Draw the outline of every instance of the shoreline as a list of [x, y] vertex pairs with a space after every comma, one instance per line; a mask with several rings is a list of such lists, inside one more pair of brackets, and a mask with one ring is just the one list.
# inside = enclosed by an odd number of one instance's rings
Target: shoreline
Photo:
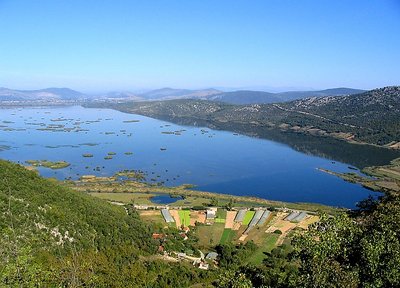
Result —
[[389, 165], [365, 167], [360, 172], [366, 175], [364, 176], [353, 172], [347, 173], [341, 173], [335, 172], [327, 169], [319, 168], [316, 169], [320, 171], [340, 178], [347, 182], [359, 184], [365, 188], [376, 192], [387, 193], [400, 193], [400, 158], [396, 158], [391, 161]]
[[[247, 206], [251, 205], [256, 206], [267, 206], [275, 208], [283, 208], [299, 210], [315, 213], [324, 212], [330, 214], [334, 214], [340, 211], [350, 210], [342, 207], [336, 207], [315, 203], [289, 202], [271, 200], [250, 196], [242, 196], [204, 191], [193, 190], [191, 185], [184, 185], [172, 187], [161, 186], [157, 186], [146, 183], [130, 180], [121, 182], [117, 181], [111, 177], [92, 177], [91, 180], [61, 181], [64, 185], [78, 191], [88, 193], [93, 193], [107, 195], [132, 195], [132, 199], [135, 199], [135, 193], [138, 197], [150, 198], [157, 194], [164, 194], [178, 197], [182, 195], [183, 199], [178, 201], [185, 203], [185, 199], [189, 199], [189, 202], [197, 198], [203, 199], [205, 202], [218, 201], [223, 206], [227, 204], [231, 201], [235, 207]], [[186, 204], [180, 206], [194, 207], [200, 205]], [[176, 206], [173, 202], [169, 205]], [[154, 202], [154, 206], [158, 205]], [[111, 199], [109, 200], [116, 201]]]

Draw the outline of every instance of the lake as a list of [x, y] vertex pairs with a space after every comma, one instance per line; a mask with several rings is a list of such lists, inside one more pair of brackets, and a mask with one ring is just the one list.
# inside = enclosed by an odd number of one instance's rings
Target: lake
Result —
[[171, 197], [170, 195], [162, 194], [156, 194], [156, 196], [155, 196], [150, 199], [151, 201], [152, 202], [156, 204], [171, 204], [179, 200], [181, 200], [184, 198], [180, 197]]
[[[300, 150], [289, 141], [285, 144], [275, 141], [246, 136], [226, 131], [214, 130], [203, 127], [183, 126], [142, 116], [122, 113], [114, 110], [104, 109], [91, 109], [78, 106], [70, 107], [37, 107], [0, 109], [0, 158], [22, 163], [28, 160], [68, 161], [72, 166], [57, 170], [39, 168], [40, 174], [46, 177], [54, 177], [62, 180], [69, 178], [76, 179], [83, 175], [111, 176], [118, 171], [130, 169], [145, 171], [148, 182], [162, 182], [168, 186], [187, 184], [194, 184], [200, 190], [237, 195], [255, 196], [267, 199], [295, 202], [312, 202], [353, 208], [356, 202], [365, 198], [372, 193], [358, 185], [347, 183], [340, 179], [316, 170], [322, 168], [340, 172], [351, 171], [349, 165], [358, 164], [351, 160], [356, 158], [353, 151], [347, 160], [342, 156], [335, 158], [335, 154], [319, 153], [317, 149]], [[385, 159], [394, 158], [391, 152], [378, 149]], [[362, 154], [364, 163], [375, 163], [370, 161]], [[91, 157], [83, 157], [83, 154], [92, 154]], [[342, 143], [354, 147], [361, 146]]]

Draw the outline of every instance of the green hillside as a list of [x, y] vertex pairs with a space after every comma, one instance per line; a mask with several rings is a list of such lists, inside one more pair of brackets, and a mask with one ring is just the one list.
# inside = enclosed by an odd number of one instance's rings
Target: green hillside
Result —
[[185, 287], [198, 280], [196, 271], [184, 264], [172, 264], [158, 260], [148, 260], [157, 248], [151, 237], [151, 228], [142, 222], [135, 211], [126, 210], [122, 207], [112, 205], [83, 193], [73, 191], [58, 184], [54, 181], [43, 179], [34, 172], [27, 170], [19, 165], [0, 160], [0, 287], [113, 287], [168, 287], [167, 283], [173, 284], [177, 287]]
[[[108, 246], [130, 244], [144, 249], [149, 252], [154, 250], [150, 242], [144, 239], [149, 236], [150, 230], [140, 222], [138, 216], [134, 214], [128, 216], [123, 208], [114, 206], [81, 193], [74, 192], [51, 181], [42, 178], [33, 172], [11, 163], [0, 161], [0, 185], [1, 229], [6, 231], [12, 218], [13, 233], [23, 236], [21, 241], [27, 240], [36, 247], [40, 247], [44, 241], [52, 246], [51, 250], [58, 250], [60, 246], [66, 249], [77, 248], [91, 248], [101, 250]], [[34, 242], [31, 241], [34, 235]]]

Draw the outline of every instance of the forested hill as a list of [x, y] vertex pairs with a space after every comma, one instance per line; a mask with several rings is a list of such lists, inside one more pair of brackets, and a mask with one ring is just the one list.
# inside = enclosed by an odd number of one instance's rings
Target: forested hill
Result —
[[[372, 90], [364, 93], [351, 96], [312, 98], [300, 100], [281, 105], [284, 109], [288, 109], [294, 113], [299, 112], [303, 115], [310, 116], [309, 123], [323, 129], [332, 130], [330, 123], [334, 126], [337, 125], [339, 131], [350, 132], [357, 139], [363, 141], [380, 145], [391, 145], [394, 147], [399, 146], [400, 136], [400, 86], [395, 86]], [[315, 114], [314, 120], [320, 116], [325, 117], [319, 121], [310, 121]]]
[[151, 237], [151, 229], [142, 222], [135, 211], [112, 205], [104, 201], [61, 186], [54, 180], [43, 179], [35, 173], [15, 164], [0, 160], [0, 287], [145, 287], [163, 287], [164, 278], [173, 283], [173, 279], [179, 279], [174, 273], [184, 273], [182, 268], [158, 261], [145, 262], [139, 261], [140, 257], [155, 253], [157, 248]]
[[[174, 119], [188, 119], [211, 122], [217, 129], [223, 123], [236, 123], [295, 132], [312, 134], [313, 135], [334, 137], [352, 142], [362, 142], [396, 148], [400, 148], [400, 86], [377, 89], [351, 96], [341, 96], [315, 97], [284, 103], [273, 104], [233, 105], [218, 102], [195, 100], [180, 100], [110, 104], [103, 104], [103, 107], [107, 107], [130, 113], [134, 113], [152, 117], [174, 121]], [[100, 103], [92, 106], [100, 107]]]
[[57, 250], [61, 247], [68, 248], [92, 248], [98, 250], [111, 245], [120, 245], [129, 244], [151, 253], [155, 249], [147, 239], [150, 232], [148, 228], [141, 223], [135, 215], [128, 216], [123, 208], [114, 206], [85, 194], [75, 192], [61, 186], [51, 180], [42, 178], [32, 171], [27, 170], [21, 166], [4, 161], [0, 161], [0, 205], [1, 209], [0, 222], [2, 230], [12, 221], [13, 231], [9, 231], [20, 236], [18, 241], [22, 244], [27, 241], [32, 249], [40, 248], [44, 241], [50, 251]]

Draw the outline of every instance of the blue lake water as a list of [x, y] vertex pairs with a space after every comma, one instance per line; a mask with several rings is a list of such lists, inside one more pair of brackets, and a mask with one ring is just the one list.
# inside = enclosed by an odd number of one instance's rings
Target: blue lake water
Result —
[[151, 198], [151, 202], [158, 204], [170, 204], [182, 199], [182, 197], [171, 197], [170, 195], [160, 194], [161, 195], [157, 195]]
[[[110, 176], [119, 170], [130, 169], [146, 171], [148, 181], [162, 181], [168, 186], [184, 184], [194, 184], [200, 190], [239, 195], [255, 196], [267, 199], [297, 202], [313, 202], [352, 208], [356, 202], [367, 197], [371, 192], [358, 185], [347, 183], [340, 179], [317, 170], [317, 168], [324, 168], [336, 171], [351, 171], [348, 164], [296, 151], [288, 145], [266, 140], [240, 135], [235, 135], [231, 132], [211, 130], [207, 128], [182, 126], [142, 116], [123, 113], [107, 109], [92, 109], [75, 106], [67, 107], [13, 108], [0, 110], [0, 158], [22, 163], [29, 159], [37, 160], [44, 159], [53, 161], [65, 160], [71, 163], [70, 167], [58, 170], [39, 168], [41, 175], [61, 179], [70, 178], [77, 179], [82, 175], [89, 174], [100, 176]], [[110, 152], [116, 153], [110, 161], [103, 158]], [[81, 156], [85, 153], [94, 154], [89, 159]], [[175, 131], [179, 134], [166, 134]], [[139, 122], [128, 122], [132, 120], [139, 120]], [[126, 156], [125, 152], [133, 152]]]

